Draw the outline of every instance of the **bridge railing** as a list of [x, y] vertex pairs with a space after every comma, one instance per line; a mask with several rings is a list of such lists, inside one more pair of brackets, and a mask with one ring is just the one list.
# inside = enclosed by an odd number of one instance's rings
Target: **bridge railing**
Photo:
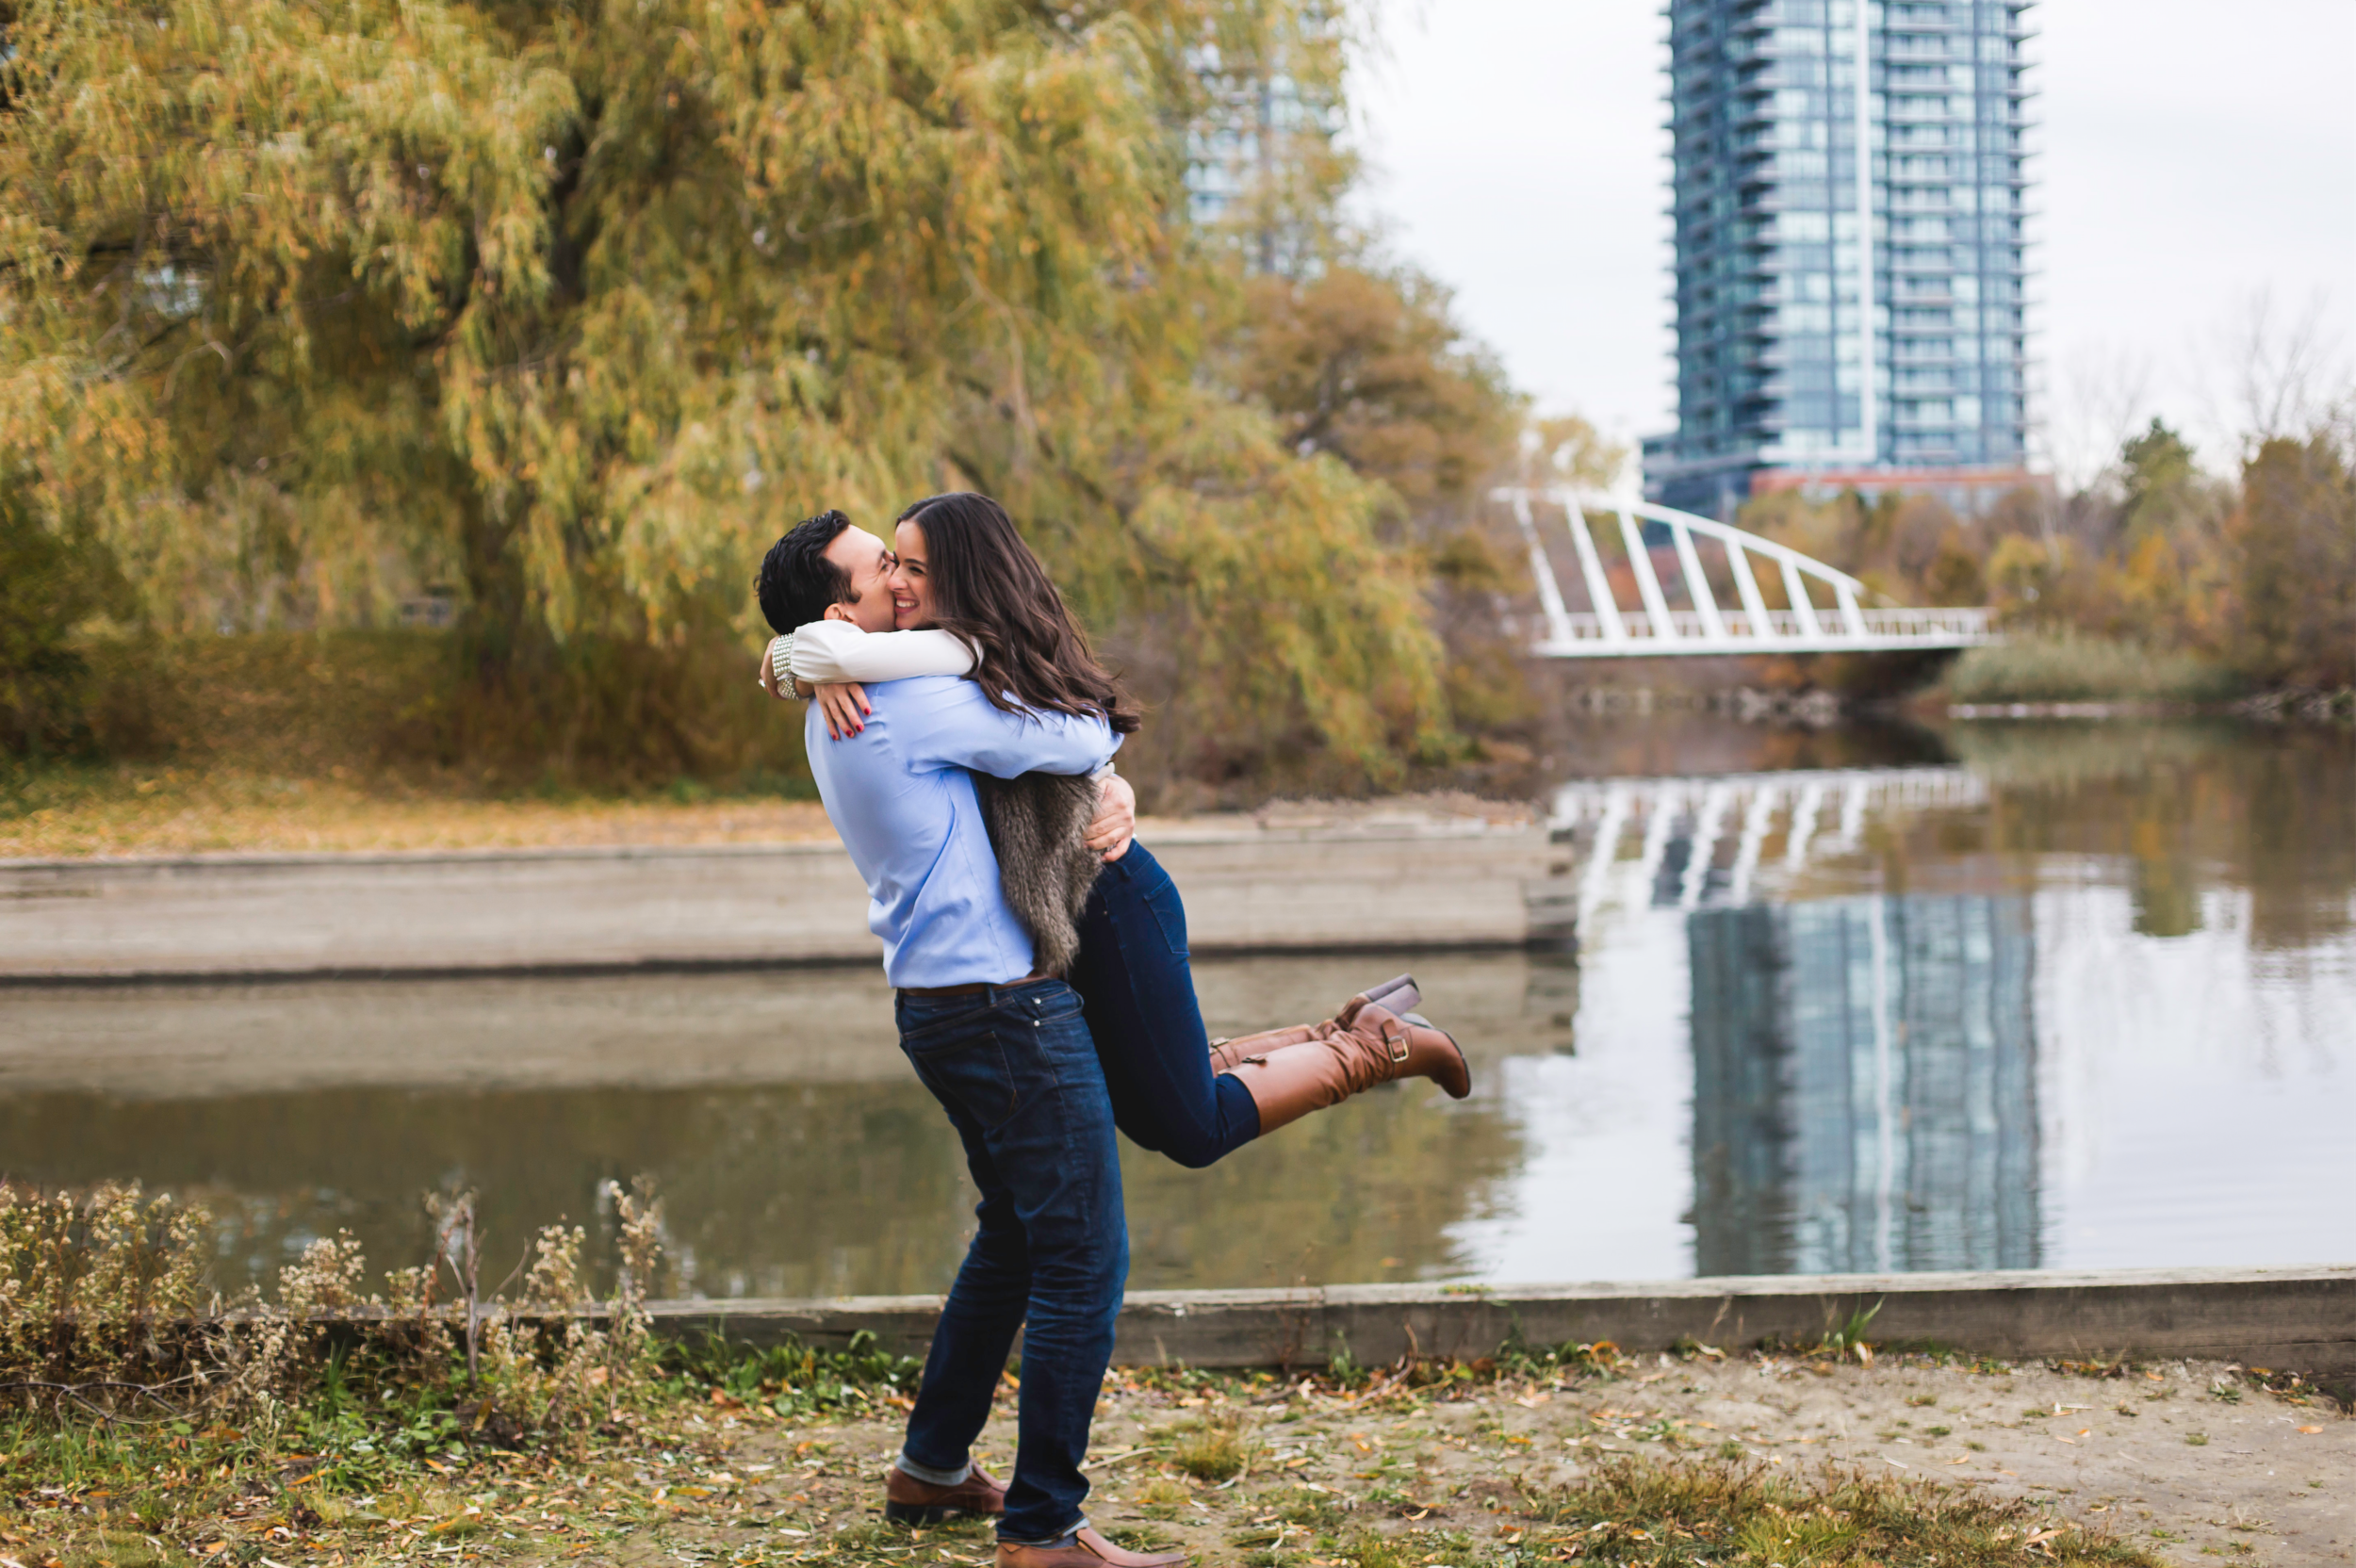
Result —
[[[1860, 609], [1861, 639], [1806, 627], [1797, 612], [1773, 609], [1764, 612], [1763, 632], [1746, 611], [1721, 609], [1716, 629], [1699, 610], [1668, 611], [1669, 631], [1665, 639], [1649, 611], [1620, 611], [1618, 618], [1622, 637], [1628, 642], [1674, 641], [1681, 645], [1698, 645], [1692, 652], [1726, 644], [1770, 638], [1796, 642], [1808, 636], [1838, 643], [1897, 641], [1954, 640], [1958, 646], [1995, 640], [1990, 611], [1983, 608]], [[1559, 624], [1549, 627], [1558, 635], [1565, 629], [1573, 643], [1602, 645], [1611, 639], [1607, 621], [1593, 612], [1565, 611]]]
[[[1492, 498], [1512, 507], [1527, 543], [1546, 628], [1532, 651], [1548, 657], [1598, 658], [1961, 648], [1996, 640], [1986, 609], [1865, 608], [1865, 583], [1774, 541], [1709, 518], [1628, 498], [1563, 488], [1501, 488]], [[1583, 612], [1569, 610], [1534, 517], [1536, 501], [1561, 507], [1591, 607]], [[1588, 514], [1616, 516], [1619, 550], [1624, 553], [1642, 608], [1619, 605]], [[1672, 609], [1644, 531], [1646, 524], [1665, 528], [1688, 609]], [[1696, 547], [1697, 538], [1721, 547], [1739, 606], [1720, 606]], [[1769, 608], [1753, 560], [1778, 584], [1786, 608]]]

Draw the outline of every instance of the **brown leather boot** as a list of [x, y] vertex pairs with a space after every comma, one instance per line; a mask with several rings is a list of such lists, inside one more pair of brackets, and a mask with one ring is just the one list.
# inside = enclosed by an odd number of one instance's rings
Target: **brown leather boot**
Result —
[[1252, 1056], [1310, 1040], [1327, 1038], [1349, 1026], [1362, 1007], [1376, 1002], [1402, 1014], [1419, 1005], [1420, 996], [1412, 974], [1401, 974], [1351, 997], [1334, 1018], [1317, 1024], [1301, 1024], [1213, 1042], [1210, 1054], [1213, 1074], [1232, 1071], [1236, 1065]]
[[1118, 1547], [1090, 1527], [1083, 1527], [1067, 1544], [1047, 1546], [1026, 1545], [999, 1541], [996, 1549], [996, 1568], [1179, 1568], [1191, 1560], [1186, 1552], [1138, 1553]]
[[1259, 1111], [1261, 1136], [1376, 1085], [1414, 1077], [1429, 1078], [1454, 1099], [1464, 1099], [1470, 1091], [1469, 1065], [1453, 1038], [1417, 1015], [1399, 1015], [1379, 1003], [1359, 1006], [1350, 1025], [1326, 1037], [1293, 1043], [1245, 1058], [1231, 1072], [1250, 1091]]
[[966, 1479], [950, 1486], [936, 1485], [908, 1475], [894, 1464], [888, 1474], [885, 1514], [890, 1521], [907, 1525], [926, 1525], [940, 1522], [954, 1513], [998, 1515], [1005, 1513], [1006, 1487], [974, 1462]]

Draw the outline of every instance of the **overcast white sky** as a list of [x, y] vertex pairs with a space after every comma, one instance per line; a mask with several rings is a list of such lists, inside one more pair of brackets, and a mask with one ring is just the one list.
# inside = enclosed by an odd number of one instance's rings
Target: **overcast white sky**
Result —
[[[2356, 0], [2046, 0], [2032, 10], [2041, 156], [2033, 162], [2043, 308], [2034, 316], [2052, 448], [2066, 475], [2154, 411], [2193, 431], [2214, 461], [2227, 458], [2240, 401], [2232, 384], [2254, 300], [2270, 298], [2278, 345], [2304, 318], [2340, 378], [2356, 353]], [[1663, 79], [1665, 23], [1656, 0], [1387, 0], [1383, 52], [1361, 66], [1352, 91], [1372, 174], [1366, 204], [1388, 224], [1394, 250], [1456, 288], [1461, 314], [1548, 412], [1579, 411], [1623, 439], [1673, 426]]]

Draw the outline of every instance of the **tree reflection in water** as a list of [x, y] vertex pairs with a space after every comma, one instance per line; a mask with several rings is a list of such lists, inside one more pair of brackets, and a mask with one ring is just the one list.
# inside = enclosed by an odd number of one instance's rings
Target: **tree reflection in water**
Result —
[[[892, 1044], [889, 992], [876, 976], [825, 973], [115, 988], [29, 994], [14, 1019], [30, 1033], [0, 1095], [0, 1141], [11, 1178], [57, 1186], [126, 1178], [210, 1201], [221, 1222], [223, 1285], [265, 1280], [312, 1238], [349, 1228], [380, 1269], [423, 1260], [431, 1248], [421, 1194], [464, 1185], [480, 1190], [488, 1255], [523, 1252], [535, 1227], [560, 1219], [598, 1226], [600, 1184], [650, 1173], [665, 1199], [676, 1289], [716, 1296], [880, 1294], [943, 1290], [964, 1250], [973, 1197], [954, 1135]], [[1482, 1098], [1453, 1106], [1420, 1083], [1363, 1097], [1199, 1173], [1124, 1149], [1137, 1288], [1418, 1277], [1456, 1267], [1446, 1232], [1519, 1164], [1519, 1133]], [[1568, 1033], [1561, 975], [1537, 988], [1538, 1017], [1524, 1017], [1531, 961], [1519, 954], [1421, 965], [1425, 987], [1484, 1060]], [[1378, 975], [1365, 963], [1311, 958], [1204, 964], [1202, 980], [1210, 1027], [1221, 1033], [1321, 1013]]]

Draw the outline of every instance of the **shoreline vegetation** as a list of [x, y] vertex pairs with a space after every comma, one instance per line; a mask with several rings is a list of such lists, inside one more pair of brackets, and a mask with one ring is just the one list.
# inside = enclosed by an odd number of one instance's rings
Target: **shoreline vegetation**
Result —
[[[0, 859], [233, 854], [373, 854], [833, 842], [834, 833], [803, 772], [780, 763], [747, 769], [714, 784], [683, 775], [660, 787], [604, 786], [392, 760], [381, 748], [363, 701], [320, 721], [279, 688], [206, 683], [176, 706], [189, 743], [141, 759], [0, 759]], [[1148, 814], [1163, 820], [1292, 811], [1426, 810], [1443, 815], [1527, 816], [1547, 781], [1539, 769], [1551, 758], [1578, 759], [1581, 774], [1602, 761], [1639, 772], [1672, 770], [1693, 725], [1761, 739], [1753, 762], [1731, 763], [1704, 743], [1710, 766], [1817, 765], [1765, 740], [1893, 730], [1915, 738], [1906, 753], [1935, 760], [1958, 748], [1944, 728], [2016, 722], [2106, 725], [2184, 722], [2344, 730], [2356, 725], [2356, 688], [2238, 694], [2212, 666], [2185, 657], [2146, 659], [2134, 645], [2058, 637], [1969, 652], [1928, 690], [1891, 697], [1783, 685], [1593, 685], [1568, 690], [1545, 750], [1501, 748], [1497, 763], [1428, 770], [1406, 790], [1353, 795], [1275, 788], [1162, 793]], [[1608, 733], [1624, 739], [1656, 730], [1661, 743], [1621, 757], [1589, 743]]]
[[[679, 1560], [734, 1564], [970, 1562], [990, 1547], [982, 1522], [908, 1530], [875, 1518], [880, 1478], [920, 1366], [856, 1341], [842, 1352], [655, 1341], [636, 1305], [663, 1280], [661, 1209], [641, 1185], [610, 1189], [593, 1231], [619, 1253], [609, 1301], [592, 1294], [588, 1227], [545, 1227], [501, 1287], [489, 1284], [515, 1238], [478, 1234], [469, 1194], [430, 1200], [434, 1260], [366, 1296], [367, 1264], [348, 1238], [319, 1239], [283, 1271], [274, 1296], [224, 1305], [205, 1282], [214, 1244], [203, 1209], [115, 1185], [78, 1195], [0, 1187], [0, 1556], [43, 1568], [342, 1567], [445, 1556], [494, 1563]], [[1523, 1568], [1538, 1562], [1960, 1565], [2112, 1564], [2156, 1568], [2154, 1545], [2275, 1531], [2241, 1516], [2203, 1528], [2218, 1500], [2158, 1494], [2132, 1511], [2074, 1485], [2010, 1483], [2053, 1473], [2063, 1425], [2182, 1435], [2150, 1468], [2217, 1478], [2218, 1461], [2188, 1452], [2247, 1402], [2308, 1424], [2259, 1464], [2328, 1468], [2341, 1413], [2297, 1377], [2167, 1363], [2011, 1364], [1868, 1344], [1854, 1322], [1815, 1344], [1747, 1351], [1698, 1345], [1639, 1360], [1608, 1344], [1502, 1348], [1496, 1356], [1301, 1374], [1119, 1368], [1107, 1378], [1092, 1464], [1100, 1525], [1125, 1541], [1175, 1543], [1255, 1568]], [[1005, 1466], [1020, 1364], [1010, 1366], [981, 1453]]]

